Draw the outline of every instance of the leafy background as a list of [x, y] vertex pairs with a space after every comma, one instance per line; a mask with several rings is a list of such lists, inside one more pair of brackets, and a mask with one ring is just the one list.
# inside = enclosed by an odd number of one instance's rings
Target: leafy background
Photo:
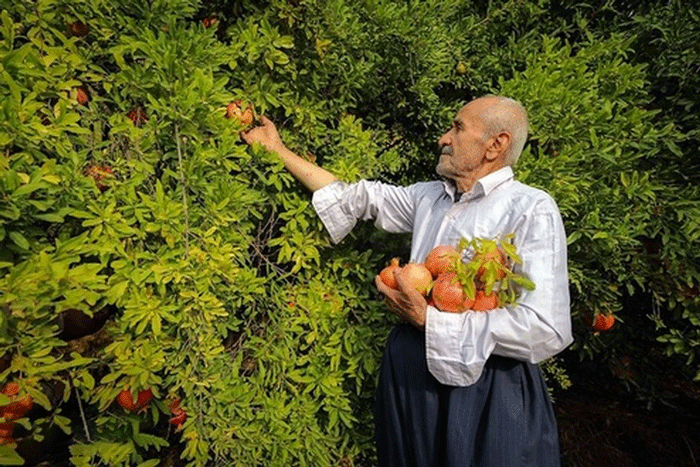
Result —
[[[275, 156], [241, 142], [239, 124], [224, 117], [227, 104], [240, 99], [275, 121], [289, 147], [349, 181], [365, 177], [404, 184], [433, 177], [438, 138], [462, 103], [489, 92], [518, 98], [530, 112], [531, 136], [516, 171], [520, 180], [548, 191], [558, 202], [567, 228], [575, 344], [543, 366], [556, 402], [595, 384], [595, 390], [672, 421], [698, 401], [700, 334], [698, 252], [700, 221], [698, 184], [698, 15], [687, 2], [596, 1], [578, 5], [550, 0], [480, 2], [349, 0], [196, 1], [192, 0], [45, 0], [2, 2], [0, 35], [0, 382], [16, 381], [36, 404], [15, 430], [16, 444], [0, 445], [0, 458], [4, 464], [93, 465], [374, 465], [372, 399], [383, 342], [393, 323], [372, 288], [373, 276], [394, 256], [408, 257], [408, 237], [382, 234], [363, 223], [340, 246], [333, 247], [310, 206], [310, 196], [286, 173]], [[568, 414], [560, 412], [564, 465], [604, 465], [571, 445]], [[124, 389], [154, 391], [153, 401], [145, 412], [125, 412], [113, 399]], [[700, 453], [696, 438], [684, 438], [686, 443], [664, 452], [666, 461], [679, 457], [678, 465]], [[585, 321], [597, 313], [613, 313], [617, 322], [610, 332], [592, 333]], [[188, 419], [179, 431], [169, 424], [169, 402], [180, 397]], [[626, 466], [610, 440], [606, 457]], [[611, 439], [610, 417], [594, 429]], [[79, 86], [90, 96], [86, 106], [76, 101]], [[75, 35], [77, 21], [88, 26], [87, 36]], [[633, 438], [630, 442], [650, 463], [652, 458]], [[106, 167], [112, 172], [97, 180], [91, 172]], [[134, 122], [127, 115], [136, 108], [146, 116]]]

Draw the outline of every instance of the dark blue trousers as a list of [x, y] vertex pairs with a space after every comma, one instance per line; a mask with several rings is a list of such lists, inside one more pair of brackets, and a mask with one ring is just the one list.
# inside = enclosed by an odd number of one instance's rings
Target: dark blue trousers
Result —
[[426, 361], [424, 333], [407, 324], [400, 324], [391, 332], [383, 357], [375, 409], [376, 441], [380, 467], [504, 467], [508, 466], [555, 467], [560, 466], [558, 435], [554, 413], [541, 372], [537, 365], [499, 356], [490, 356], [478, 381], [469, 387], [454, 387], [441, 384], [429, 373]]

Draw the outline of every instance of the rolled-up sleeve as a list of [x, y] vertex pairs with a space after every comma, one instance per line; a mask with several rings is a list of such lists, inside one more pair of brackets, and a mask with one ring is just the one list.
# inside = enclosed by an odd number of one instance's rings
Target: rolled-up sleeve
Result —
[[456, 386], [467, 386], [476, 382], [481, 374], [484, 364], [491, 354], [537, 363], [560, 352], [572, 342], [567, 266], [566, 237], [559, 212], [552, 200], [544, 199], [532, 211], [528, 212], [515, 234], [515, 243], [523, 262], [513, 270], [531, 279], [537, 287], [532, 291], [522, 290], [516, 304], [493, 310], [486, 313], [469, 311], [459, 314], [441, 312], [429, 306], [426, 321], [426, 347], [428, 368], [440, 383]]
[[354, 227], [358, 220], [364, 220], [375, 219], [375, 225], [382, 230], [398, 233], [412, 231], [416, 204], [413, 187], [400, 187], [379, 182], [363, 180], [353, 184], [340, 181], [333, 182], [325, 187], [315, 191], [312, 198], [312, 204], [334, 243], [339, 243]]

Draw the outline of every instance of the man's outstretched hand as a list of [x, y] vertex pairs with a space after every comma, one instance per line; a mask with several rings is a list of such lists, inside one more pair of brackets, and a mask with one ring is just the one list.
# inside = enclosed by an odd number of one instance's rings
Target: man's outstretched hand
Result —
[[251, 145], [256, 142], [260, 143], [270, 151], [280, 153], [285, 147], [273, 122], [264, 116], [260, 116], [261, 125], [253, 128], [247, 131], [241, 132], [241, 136], [247, 144]]
[[424, 297], [413, 287], [406, 280], [399, 271], [394, 271], [394, 276], [400, 289], [396, 290], [385, 285], [378, 274], [375, 278], [375, 283], [378, 289], [386, 298], [386, 302], [390, 311], [400, 318], [420, 329], [424, 329], [426, 320], [427, 310], [427, 303]]

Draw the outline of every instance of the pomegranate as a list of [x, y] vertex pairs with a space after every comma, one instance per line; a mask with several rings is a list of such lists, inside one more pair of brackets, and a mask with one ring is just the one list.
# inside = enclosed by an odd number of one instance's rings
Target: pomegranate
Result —
[[474, 311], [489, 311], [498, 308], [499, 303], [498, 296], [496, 292], [492, 292], [489, 294], [482, 290], [477, 290], [474, 302], [471, 308]]
[[138, 105], [128, 112], [127, 117], [133, 122], [135, 126], [139, 127], [143, 125], [146, 121], [147, 117], [144, 110]]
[[403, 267], [400, 271], [402, 275], [412, 287], [413, 287], [420, 293], [426, 297], [428, 294], [433, 280], [432, 275], [425, 265], [412, 262]]
[[89, 96], [86, 89], [83, 86], [75, 88], [76, 97], [76, 101], [80, 104], [83, 105], [87, 105], [87, 104], [89, 100]]
[[69, 26], [69, 32], [72, 36], [77, 37], [85, 37], [89, 32], [89, 26], [85, 23], [81, 21], [74, 21]]
[[179, 407], [180, 401], [182, 401], [178, 398], [171, 403], [169, 407], [174, 416], [169, 419], [169, 423], [179, 428], [183, 424], [187, 417], [187, 413]]
[[436, 278], [442, 273], [451, 271], [455, 269], [456, 264], [460, 259], [459, 253], [452, 247], [448, 245], [439, 245], [434, 248], [431, 251], [425, 259], [424, 264], [431, 273], [434, 279]]
[[457, 277], [456, 273], [452, 272], [448, 272], [439, 275], [434, 284], [431, 293], [431, 297], [438, 309], [442, 311], [457, 313], [465, 311], [472, 307], [474, 300], [469, 299]]
[[591, 325], [592, 329], [597, 332], [609, 330], [615, 324], [615, 319], [614, 315], [610, 314], [599, 313], [595, 317]]
[[0, 438], [11, 438], [15, 427], [16, 426], [16, 422], [3, 422], [5, 423], [0, 423]]
[[150, 403], [153, 397], [152, 389], [143, 390], [139, 392], [135, 402], [128, 388], [119, 393], [116, 399], [119, 405], [127, 411], [131, 411], [135, 409], [141, 410], [146, 408]]
[[399, 258], [393, 258], [388, 266], [383, 269], [382, 270], [379, 275], [383, 283], [389, 287], [398, 290], [398, 285], [394, 276], [394, 271], [398, 269], [399, 270], [401, 269], [399, 265]]
[[242, 103], [241, 99], [231, 103], [227, 106], [226, 113], [226, 118], [230, 119], [234, 119], [238, 121], [243, 127], [247, 127], [253, 123], [254, 119], [254, 113], [252, 107], [247, 105], [242, 109]]
[[1, 391], [5, 396], [11, 397], [15, 396], [20, 393], [19, 392], [20, 389], [18, 384], [15, 382], [9, 382], [4, 385]]
[[497, 278], [503, 279], [506, 275], [505, 265], [507, 264], [505, 255], [500, 249], [496, 248], [490, 251], [476, 254], [473, 261], [477, 261], [480, 266], [476, 276], [481, 277], [485, 274], [487, 270], [497, 270]]
[[90, 164], [86, 170], [86, 175], [94, 179], [96, 185], [100, 191], [105, 191], [109, 186], [102, 182], [103, 179], [112, 175], [113, 173], [113, 168], [106, 164]]
[[21, 418], [29, 412], [33, 406], [33, 399], [30, 395], [26, 395], [19, 399], [14, 400], [10, 403], [0, 408], [0, 414], [8, 421], [17, 419]]

